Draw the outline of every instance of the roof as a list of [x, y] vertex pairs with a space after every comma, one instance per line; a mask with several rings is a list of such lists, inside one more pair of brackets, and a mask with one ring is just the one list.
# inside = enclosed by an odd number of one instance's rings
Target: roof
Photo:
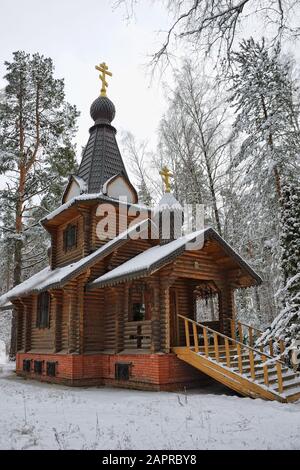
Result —
[[67, 210], [71, 207], [79, 203], [86, 202], [91, 202], [95, 201], [104, 202], [109, 202], [118, 204], [122, 204], [135, 208], [140, 211], [146, 211], [150, 212], [152, 209], [142, 204], [138, 204], [126, 203], [125, 201], [109, 197], [100, 192], [101, 193], [84, 194], [78, 195], [80, 196], [75, 196], [65, 203], [60, 206], [56, 209], [50, 213], [40, 221], [43, 225], [48, 221], [52, 220], [58, 215]]
[[18, 297], [28, 295], [34, 293], [39, 293], [46, 290], [62, 287], [67, 282], [74, 277], [78, 275], [101, 259], [108, 255], [122, 245], [138, 230], [140, 233], [148, 228], [150, 222], [149, 218], [137, 224], [133, 225], [128, 229], [120, 234], [115, 238], [104, 245], [91, 254], [80, 260], [63, 267], [60, 267], [53, 270], [49, 267], [44, 269], [9, 291], [0, 297], [0, 307], [5, 305], [10, 301]]
[[87, 192], [92, 193], [101, 191], [104, 183], [110, 178], [115, 175], [121, 173], [128, 177], [125, 167], [116, 139], [116, 129], [109, 123], [113, 120], [115, 113], [115, 109], [113, 103], [106, 97], [98, 97], [91, 106], [91, 115], [95, 122], [93, 126], [90, 130], [90, 136], [87, 144], [84, 150], [81, 163], [77, 175], [84, 180], [87, 186]]
[[13, 309], [13, 304], [10, 303], [12, 302], [7, 301], [7, 302], [1, 305], [0, 307], [0, 311], [4, 311]]
[[243, 258], [239, 256], [227, 242], [213, 229], [209, 227], [208, 228], [186, 235], [164, 245], [159, 245], [152, 247], [105, 274], [88, 284], [88, 289], [92, 289], [98, 287], [103, 287], [119, 283], [128, 280], [149, 275], [170, 262], [181, 254], [186, 250], [186, 244], [195, 240], [199, 237], [199, 249], [203, 247], [201, 234], [205, 239], [212, 238], [218, 241], [229, 255], [234, 257], [237, 261], [259, 284], [263, 281], [260, 277], [249, 265]]

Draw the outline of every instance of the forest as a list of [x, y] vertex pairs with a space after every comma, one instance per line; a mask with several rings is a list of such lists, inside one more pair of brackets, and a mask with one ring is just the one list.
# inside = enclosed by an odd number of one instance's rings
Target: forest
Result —
[[[218, 2], [207, 0], [175, 0], [164, 2], [170, 21], [170, 29], [162, 35], [161, 44], [148, 61], [149, 73], [163, 84], [166, 102], [165, 111], [157, 127], [157, 147], [136, 137], [133, 129], [123, 132], [120, 144], [125, 161], [131, 172], [142, 203], [153, 207], [162, 191], [158, 174], [163, 165], [169, 167], [173, 174], [172, 191], [181, 204], [205, 204], [205, 224], [212, 226], [238, 251], [263, 278], [263, 286], [242, 290], [236, 294], [238, 318], [264, 329], [270, 326], [261, 342], [268, 341], [268, 335], [272, 334], [285, 340], [288, 349], [300, 333], [300, 116], [299, 65], [290, 45], [297, 42], [300, 32], [294, 17], [300, 6], [299, 0], [225, 0]], [[56, 78], [54, 61], [39, 52], [32, 53], [19, 50], [5, 60], [5, 87], [0, 90], [0, 173], [6, 184], [0, 192], [0, 293], [4, 293], [47, 265], [49, 241], [38, 220], [60, 205], [62, 193], [69, 175], [75, 172], [80, 155], [74, 143], [79, 113], [77, 107], [66, 100], [64, 79]], [[121, 0], [112, 2], [114, 8], [123, 10], [128, 22], [133, 20], [139, 0]], [[261, 24], [261, 32], [252, 36], [249, 24]], [[163, 80], [166, 69], [173, 78], [168, 83]]]

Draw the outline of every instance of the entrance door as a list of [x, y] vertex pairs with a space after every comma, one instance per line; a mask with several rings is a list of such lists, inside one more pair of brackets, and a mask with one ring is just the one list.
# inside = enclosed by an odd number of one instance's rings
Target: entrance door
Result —
[[177, 318], [178, 309], [177, 292], [175, 288], [171, 288], [170, 291], [170, 346], [178, 346], [178, 316]]

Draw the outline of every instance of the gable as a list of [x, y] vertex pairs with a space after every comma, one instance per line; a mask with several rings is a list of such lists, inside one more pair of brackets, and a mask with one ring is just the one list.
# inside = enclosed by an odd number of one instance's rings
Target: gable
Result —
[[65, 190], [62, 198], [62, 202], [63, 204], [69, 201], [73, 198], [80, 195], [85, 192], [86, 192], [86, 184], [83, 179], [77, 176], [73, 175], [71, 175], [71, 176]]
[[136, 203], [138, 200], [137, 194], [134, 188], [127, 177], [122, 174], [118, 174], [107, 180], [103, 186], [103, 194], [114, 199], [126, 198], [127, 202], [132, 203]]
[[[190, 251], [186, 249], [188, 243], [196, 241], [196, 246], [191, 252], [193, 257], [204, 248], [206, 254], [212, 262], [215, 270], [221, 272], [232, 271], [232, 275], [230, 281], [235, 282], [237, 287], [241, 286], [248, 287], [254, 285], [258, 285], [263, 281], [260, 277], [248, 264], [243, 258], [239, 256], [223, 238], [212, 228], [207, 228], [201, 231], [192, 233], [179, 238], [167, 244], [154, 246], [124, 263], [116, 268], [106, 273], [88, 285], [89, 289], [108, 286], [150, 275], [170, 263], [183, 254], [187, 255]], [[224, 270], [224, 266], [220, 266], [220, 259], [217, 259], [212, 255], [206, 251], [207, 245], [213, 239], [213, 246], [220, 246], [229, 263]], [[191, 266], [195, 272], [199, 269], [205, 271], [205, 266], [196, 259], [191, 259]], [[201, 243], [201, 235], [204, 235], [205, 244]], [[198, 266], [195, 262], [198, 262]]]

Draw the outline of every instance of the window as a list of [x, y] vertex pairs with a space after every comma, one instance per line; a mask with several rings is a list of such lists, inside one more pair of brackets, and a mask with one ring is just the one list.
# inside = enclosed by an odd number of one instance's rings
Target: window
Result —
[[218, 321], [219, 319], [219, 297], [217, 293], [215, 293], [208, 297], [198, 297], [196, 300], [196, 315], [197, 321], [201, 322], [205, 322]]
[[37, 360], [35, 360], [34, 363], [34, 373], [40, 375], [42, 375], [43, 369], [43, 361]]
[[128, 381], [130, 377], [130, 371], [131, 363], [116, 363], [115, 366], [115, 379], [118, 380]]
[[47, 376], [54, 376], [52, 377], [56, 376], [56, 367], [57, 363], [55, 362], [47, 362], [46, 365], [46, 370]]
[[49, 326], [49, 320], [50, 300], [50, 296], [48, 292], [43, 292], [38, 296], [37, 313], [37, 319], [36, 326], [39, 328], [48, 328]]
[[30, 372], [31, 368], [31, 360], [29, 359], [24, 359], [23, 362], [23, 371], [26, 372]]
[[136, 303], [132, 304], [132, 320], [135, 321], [141, 321], [145, 320], [145, 305], [142, 303]]
[[138, 283], [131, 287], [130, 291], [129, 300], [129, 321], [143, 321], [147, 319], [147, 310], [146, 306], [147, 302], [147, 293], [145, 284], [142, 283]]
[[205, 281], [198, 285], [194, 292], [195, 306], [195, 315], [196, 321], [201, 322], [208, 322], [219, 321], [219, 293], [216, 287], [213, 282], [205, 282]]
[[77, 226], [73, 224], [69, 224], [63, 233], [63, 237], [64, 251], [67, 251], [73, 249], [77, 244]]

